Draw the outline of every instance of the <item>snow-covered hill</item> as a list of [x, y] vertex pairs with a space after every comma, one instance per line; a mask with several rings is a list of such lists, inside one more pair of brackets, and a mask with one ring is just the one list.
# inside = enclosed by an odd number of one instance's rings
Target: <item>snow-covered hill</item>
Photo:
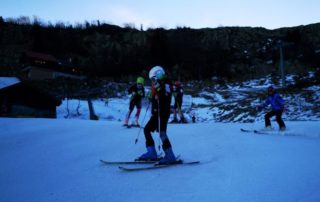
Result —
[[[186, 117], [190, 120], [192, 116], [196, 116], [196, 122], [250, 122], [263, 121], [266, 111], [257, 112], [254, 108], [267, 98], [266, 89], [270, 84], [279, 89], [281, 95], [286, 102], [286, 109], [283, 115], [284, 121], [320, 120], [320, 87], [316, 85], [298, 89], [285, 89], [273, 84], [273, 80], [271, 76], [265, 78], [239, 83], [231, 83], [227, 85], [209, 85], [197, 90], [194, 83], [185, 84], [185, 92], [182, 106]], [[110, 120], [123, 121], [128, 109], [130, 96], [122, 95], [115, 97], [97, 99], [92, 102], [96, 113], [100, 120]], [[81, 119], [89, 119], [88, 110], [88, 105], [86, 100], [64, 100], [62, 105], [57, 109], [58, 118]], [[148, 102], [146, 98], [143, 103], [142, 116], [146, 113], [148, 117], [150, 113], [146, 111]], [[287, 85], [294, 84], [293, 76], [288, 76], [287, 81]]]
[[[120, 201], [203, 201], [246, 202], [250, 201], [265, 202], [275, 202], [294, 201], [313, 202], [320, 201], [320, 158], [320, 122], [287, 122], [288, 131], [284, 133], [275, 132], [271, 135], [258, 135], [240, 132], [240, 128], [261, 128], [264, 123], [205, 123], [169, 125], [168, 132], [172, 142], [175, 153], [180, 155], [185, 160], [201, 160], [199, 165], [176, 167], [130, 173], [121, 171], [115, 166], [105, 166], [100, 163], [99, 159], [116, 160], [132, 160], [145, 151], [143, 134], [140, 134], [138, 144], [133, 144], [140, 129], [135, 128], [129, 129], [121, 127], [121, 122], [105, 120], [101, 121], [50, 119], [16, 119], [0, 118], [0, 125], [1, 130], [0, 137], [0, 201], [12, 202], [29, 201], [37, 202], [50, 201]], [[154, 133], [155, 141], [159, 144], [159, 137]]]

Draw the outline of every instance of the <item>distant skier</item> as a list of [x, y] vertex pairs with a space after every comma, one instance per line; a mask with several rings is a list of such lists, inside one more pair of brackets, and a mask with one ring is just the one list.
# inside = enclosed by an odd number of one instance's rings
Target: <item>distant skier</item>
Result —
[[129, 110], [125, 118], [124, 126], [128, 126], [130, 118], [130, 116], [135, 106], [136, 106], [136, 110], [135, 119], [134, 123], [131, 125], [139, 127], [139, 121], [138, 123], [140, 113], [141, 111], [141, 106], [142, 98], [145, 97], [145, 90], [143, 84], [144, 86], [144, 78], [142, 77], [138, 77], [136, 83], [134, 84], [128, 89], [128, 93], [131, 94], [130, 102], [129, 106]]
[[[171, 123], [176, 123], [180, 122], [181, 123], [186, 123], [186, 121], [183, 114], [182, 110], [183, 96], [183, 87], [182, 89], [180, 81], [175, 81], [173, 87], [173, 94], [175, 102], [174, 104], [173, 115], [173, 121], [172, 119]], [[177, 116], [177, 112], [178, 112], [180, 120], [178, 121]]]
[[263, 109], [270, 104], [271, 104], [272, 110], [268, 112], [265, 116], [265, 125], [266, 129], [271, 129], [271, 124], [270, 119], [272, 116], [276, 116], [276, 120], [279, 126], [279, 129], [283, 131], [287, 128], [286, 127], [283, 120], [282, 119], [282, 114], [284, 110], [285, 106], [285, 102], [276, 91], [273, 86], [269, 86], [267, 90], [268, 94], [268, 96], [265, 102], [257, 107], [257, 111], [258, 109], [259, 111]]
[[170, 104], [171, 100], [172, 88], [169, 82], [165, 76], [165, 72], [162, 67], [156, 66], [151, 69], [149, 73], [149, 77], [152, 81], [151, 92], [151, 100], [152, 108], [151, 117], [144, 129], [144, 133], [146, 140], [146, 144], [147, 152], [141, 155], [137, 160], [154, 160], [159, 159], [155, 148], [155, 144], [151, 132], [158, 131], [160, 135], [162, 142], [162, 149], [164, 150], [165, 154], [164, 158], [159, 161], [159, 164], [171, 164], [176, 162], [176, 158], [172, 150], [171, 144], [167, 135], [167, 126], [168, 120], [170, 116]]

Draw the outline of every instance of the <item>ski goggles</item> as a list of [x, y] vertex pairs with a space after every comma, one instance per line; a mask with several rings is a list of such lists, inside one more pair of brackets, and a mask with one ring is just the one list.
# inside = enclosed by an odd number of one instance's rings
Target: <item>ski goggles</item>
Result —
[[151, 78], [151, 81], [154, 82], [158, 82], [158, 78], [155, 76]]

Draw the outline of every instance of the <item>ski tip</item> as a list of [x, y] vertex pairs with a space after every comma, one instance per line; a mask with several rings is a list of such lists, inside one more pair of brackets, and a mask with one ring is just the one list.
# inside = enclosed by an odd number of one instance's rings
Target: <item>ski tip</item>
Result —
[[100, 159], [99, 162], [103, 165], [107, 164], [109, 163], [104, 160]]
[[193, 164], [199, 164], [201, 162], [199, 161], [188, 161], [186, 162], [182, 162], [182, 164], [190, 164], [188, 165]]
[[118, 166], [119, 169], [123, 171], [130, 171], [128, 172], [132, 171], [137, 171], [146, 169], [144, 168], [129, 168], [121, 166]]
[[125, 171], [130, 171], [130, 169], [126, 169], [125, 167], [119, 166], [118, 167], [119, 169]]
[[251, 132], [253, 131], [241, 128], [240, 130], [243, 132]]

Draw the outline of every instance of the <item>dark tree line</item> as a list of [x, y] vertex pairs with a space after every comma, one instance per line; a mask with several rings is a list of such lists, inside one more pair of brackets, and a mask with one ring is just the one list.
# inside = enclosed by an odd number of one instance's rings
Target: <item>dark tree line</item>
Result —
[[44, 24], [38, 19], [31, 20], [27, 17], [21, 17], [17, 19], [4, 19], [0, 16], [0, 69], [10, 68], [14, 71], [19, 68], [19, 58], [23, 52], [30, 50], [50, 54], [62, 60], [71, 60], [72, 64], [91, 76], [101, 76], [118, 78], [122, 76], [144, 74], [154, 65], [163, 65], [172, 76], [184, 79], [207, 79], [214, 76], [232, 78], [252, 74], [259, 74], [278, 70], [279, 56], [277, 41], [281, 40], [284, 44], [285, 56], [286, 61], [293, 67], [312, 68], [320, 67], [319, 55], [320, 49], [320, 24], [270, 30], [262, 28], [238, 27], [225, 27], [210, 29], [194, 29], [183, 27], [167, 30], [162, 28], [139, 30], [129, 26], [124, 28], [99, 22], [71, 25], [60, 22], [54, 25], [50, 23]]

